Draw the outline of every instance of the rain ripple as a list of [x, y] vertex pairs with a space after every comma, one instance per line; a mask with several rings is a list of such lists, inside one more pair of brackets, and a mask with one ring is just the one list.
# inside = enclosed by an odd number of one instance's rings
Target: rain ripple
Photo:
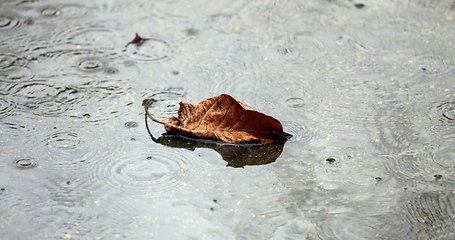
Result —
[[455, 228], [453, 223], [455, 222], [455, 199], [453, 194], [446, 194], [435, 192], [426, 192], [420, 193], [410, 194], [403, 199], [403, 212], [404, 221], [398, 221], [410, 227], [405, 236], [418, 239], [453, 239], [455, 236]]
[[140, 69], [135, 64], [125, 60], [116, 55], [111, 55], [103, 51], [84, 49], [78, 49], [76, 50], [65, 50], [48, 53], [46, 57], [51, 59], [52, 63], [46, 63], [53, 67], [57, 64], [55, 71], [58, 75], [52, 77], [48, 82], [54, 82], [61, 85], [66, 83], [66, 86], [71, 85], [81, 89], [96, 91], [97, 93], [101, 92], [109, 95], [114, 93], [121, 94], [126, 92], [128, 85], [124, 85], [124, 81], [128, 80], [133, 81], [140, 75]]
[[438, 102], [436, 103], [432, 103], [430, 107], [429, 113], [429, 117], [431, 121], [434, 125], [430, 127], [430, 130], [437, 132], [441, 137], [441, 139], [453, 140], [455, 136], [455, 102]]
[[0, 48], [0, 82], [9, 82], [26, 81], [30, 79], [35, 75], [34, 70], [30, 66], [29, 61], [23, 57], [10, 52], [4, 49], [2, 51]]
[[[40, 78], [47, 79], [47, 83], [55, 90], [50, 89], [52, 96], [56, 96], [69, 105], [70, 110], [69, 115], [81, 118], [90, 122], [96, 122], [105, 120], [122, 114], [121, 109], [131, 101], [132, 92], [131, 87], [140, 75], [140, 70], [137, 65], [116, 55], [110, 55], [102, 51], [86, 49], [79, 49], [75, 50], [59, 50], [47, 53], [45, 58], [41, 59], [38, 66], [49, 67], [54, 68], [43, 72], [51, 74], [47, 76], [40, 76]], [[125, 105], [119, 104], [119, 98]]]
[[106, 151], [106, 149], [115, 149], [119, 151], [123, 148], [120, 146], [110, 146], [109, 143], [113, 141], [104, 141], [96, 134], [103, 134], [99, 132], [95, 133], [79, 129], [78, 131], [69, 129], [63, 130], [55, 129], [51, 134], [43, 136], [29, 136], [26, 141], [25, 147], [33, 153], [34, 158], [40, 166], [51, 169], [62, 170], [73, 170], [87, 167], [102, 159], [110, 158], [118, 151]]
[[63, 5], [46, 5], [48, 6], [41, 7], [40, 11], [39, 11], [42, 16], [47, 17], [61, 17], [69, 19], [73, 19], [82, 17], [83, 16], [88, 12], [87, 8], [81, 5], [75, 4], [65, 4]]
[[77, 97], [71, 94], [75, 91], [68, 88], [60, 88], [41, 82], [23, 82], [18, 84], [12, 84], [7, 88], [14, 97], [13, 104], [15, 108], [26, 112], [30, 112], [36, 115], [46, 117], [56, 117], [60, 116], [68, 110], [70, 104], [72, 104]]
[[[135, 210], [125, 205], [120, 206], [110, 199], [105, 195], [96, 197], [94, 201], [87, 200], [96, 193], [97, 185], [93, 185], [84, 175], [72, 176], [67, 175], [59, 177], [58, 173], [53, 172], [52, 174], [47, 173], [45, 178], [36, 183], [26, 176], [27, 181], [17, 181], [13, 184], [7, 184], [3, 192], [0, 192], [1, 197], [0, 202], [3, 210], [20, 213], [16, 217], [3, 219], [2, 226], [12, 229], [17, 229], [16, 227], [22, 225], [27, 226], [16, 232], [12, 232], [15, 237], [10, 239], [24, 239], [33, 236], [42, 239], [63, 239], [84, 238], [94, 233], [98, 234], [98, 236], [123, 236], [119, 229], [123, 226], [128, 225], [131, 221], [130, 213]], [[112, 214], [122, 216], [122, 218], [111, 218]], [[17, 184], [24, 184], [23, 188], [17, 188]], [[104, 221], [99, 221], [101, 217]], [[48, 176], [52, 176], [51, 180]]]
[[[317, 84], [310, 84], [314, 80], [309, 72], [306, 77], [296, 73], [289, 72], [287, 73], [280, 73], [273, 71], [277, 66], [262, 67], [247, 60], [245, 61], [238, 59], [234, 59], [228, 63], [232, 68], [225, 68], [226, 73], [219, 77], [215, 76], [219, 80], [215, 87], [217, 93], [235, 93], [235, 97], [241, 101], [246, 95], [249, 102], [243, 102], [255, 108], [261, 107], [262, 111], [266, 110], [262, 107], [276, 108], [283, 104], [290, 108], [306, 108], [313, 103], [314, 99], [310, 99], [313, 94], [317, 94], [319, 89], [314, 88]], [[251, 95], [251, 89], [255, 89], [259, 86], [268, 86], [261, 89]], [[288, 96], [286, 99], [281, 96]]]
[[67, 28], [59, 28], [55, 30], [58, 32], [53, 32], [51, 41], [52, 45], [57, 46], [70, 46], [71, 50], [75, 46], [79, 47], [99, 49], [103, 49], [111, 51], [117, 49], [117, 50], [122, 49], [121, 42], [119, 39], [123, 39], [119, 32], [115, 27], [113, 22], [103, 22], [97, 21], [92, 23], [88, 22], [81, 26], [75, 26]]
[[451, 125], [455, 125], [455, 102], [444, 102], [440, 103], [433, 103], [430, 109], [430, 118], [432, 119], [434, 123], [438, 123], [438, 125], [446, 125], [444, 124]]
[[177, 114], [179, 107], [179, 102], [187, 100], [187, 95], [183, 88], [177, 87], [173, 87], [158, 91], [154, 91], [150, 97], [146, 96], [148, 98], [152, 98], [156, 101], [152, 103], [152, 109], [149, 110], [152, 115], [157, 118], [162, 119], [166, 119], [171, 117]]
[[20, 27], [22, 24], [22, 17], [18, 14], [11, 11], [7, 11], [9, 12], [0, 12], [0, 32], [3, 31], [14, 29]]
[[0, 96], [0, 119], [4, 118], [8, 116], [10, 116], [14, 114], [14, 110], [13, 106], [9, 101], [4, 98]]
[[125, 53], [126, 51], [127, 56], [134, 60], [140, 61], [151, 62], [161, 62], [169, 60], [174, 51], [176, 47], [171, 44], [169, 40], [164, 40], [164, 38], [155, 34], [156, 35], [144, 36], [143, 35], [143, 39], [149, 39], [139, 46], [134, 45], [136, 44], [131, 44], [125, 48]]
[[296, 142], [304, 138], [307, 142], [315, 137], [316, 135], [314, 132], [309, 129], [307, 125], [300, 125], [296, 123], [288, 121], [282, 121], [283, 128], [285, 132], [290, 134], [293, 136], [287, 141], [292, 142]]
[[435, 54], [422, 54], [410, 57], [409, 56], [409, 60], [404, 63], [404, 66], [407, 71], [408, 72], [415, 75], [414, 78], [424, 76], [428, 76], [449, 77], [455, 75], [455, 57], [447, 57], [443, 54], [439, 55]]
[[131, 148], [109, 160], [103, 161], [96, 165], [92, 173], [92, 180], [101, 182], [111, 188], [124, 193], [136, 195], [153, 195], [158, 192], [166, 192], [180, 187], [188, 183], [191, 179], [196, 165], [200, 163], [200, 158], [184, 150], [171, 149], [165, 148], [157, 148], [137, 149]]

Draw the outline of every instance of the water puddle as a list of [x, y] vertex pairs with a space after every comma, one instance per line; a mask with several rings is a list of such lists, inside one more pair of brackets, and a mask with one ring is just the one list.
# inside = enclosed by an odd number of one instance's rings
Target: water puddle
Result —
[[[338, 1], [248, 1], [242, 0], [210, 2], [194, 0], [178, 1], [68, 1], [63, 2], [11, 0], [0, 3], [0, 205], [0, 239], [115, 239], [409, 239], [454, 239], [455, 201], [454, 188], [455, 90], [452, 83], [455, 70], [453, 40], [455, 20], [452, 1], [370, 1], [366, 2]], [[163, 126], [144, 120], [143, 99], [156, 99], [150, 110], [157, 118], [166, 119], [176, 115], [181, 101], [195, 102], [226, 93], [257, 110], [278, 119], [291, 137], [286, 143], [264, 145], [223, 143], [190, 139], [164, 133]]]

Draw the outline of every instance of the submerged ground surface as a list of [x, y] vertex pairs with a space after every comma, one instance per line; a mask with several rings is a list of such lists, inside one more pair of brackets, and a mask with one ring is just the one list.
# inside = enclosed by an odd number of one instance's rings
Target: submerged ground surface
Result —
[[[0, 239], [455, 239], [455, 86], [455, 4], [451, 1], [422, 0], [418, 1], [367, 0], [253, 1], [240, 0], [222, 1], [17, 1], [0, 2]], [[269, 164], [230, 168], [226, 159], [248, 155], [248, 150], [225, 146], [206, 147], [197, 144], [187, 148], [152, 141], [146, 129], [142, 101], [150, 96], [158, 100], [152, 109], [156, 117], [167, 118], [176, 114], [179, 102], [183, 100], [194, 103], [225, 92], [256, 109], [280, 120], [293, 137], [280, 149], [266, 151], [264, 158], [279, 151]], [[148, 40], [141, 45], [125, 45], [133, 39], [136, 32]], [[149, 122], [150, 131], [157, 137], [164, 132], [162, 126]]]

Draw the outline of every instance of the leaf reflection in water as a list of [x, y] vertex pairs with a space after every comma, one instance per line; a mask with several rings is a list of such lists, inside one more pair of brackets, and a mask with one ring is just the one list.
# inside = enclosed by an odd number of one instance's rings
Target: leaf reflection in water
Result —
[[193, 151], [197, 148], [209, 148], [214, 150], [220, 154], [224, 160], [229, 164], [226, 165], [234, 168], [243, 167], [247, 165], [262, 165], [274, 162], [281, 154], [285, 143], [276, 142], [264, 145], [247, 143], [239, 144], [233, 144], [210, 140], [194, 139], [178, 135], [162, 134], [162, 136], [155, 138], [152, 134], [148, 126], [147, 115], [145, 117], [145, 122], [148, 133], [154, 142], [167, 146], [179, 148], [184, 148]]

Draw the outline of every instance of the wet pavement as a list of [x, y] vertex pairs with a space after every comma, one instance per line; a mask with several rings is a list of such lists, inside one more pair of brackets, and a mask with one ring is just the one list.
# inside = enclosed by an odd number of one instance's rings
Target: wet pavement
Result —
[[[0, 2], [0, 239], [455, 239], [455, 224], [455, 52], [453, 38], [455, 34], [455, 4], [451, 1], [342, 1], [157, 1], [11, 1]], [[176, 115], [179, 101], [197, 102], [223, 93], [229, 94], [259, 111], [277, 118], [293, 137], [283, 145], [257, 146], [239, 146], [162, 136], [163, 127], [149, 120], [146, 125], [142, 102], [151, 96], [157, 101], [150, 110], [157, 117], [164, 119]], [[136, 34], [149, 40], [129, 44]]]

